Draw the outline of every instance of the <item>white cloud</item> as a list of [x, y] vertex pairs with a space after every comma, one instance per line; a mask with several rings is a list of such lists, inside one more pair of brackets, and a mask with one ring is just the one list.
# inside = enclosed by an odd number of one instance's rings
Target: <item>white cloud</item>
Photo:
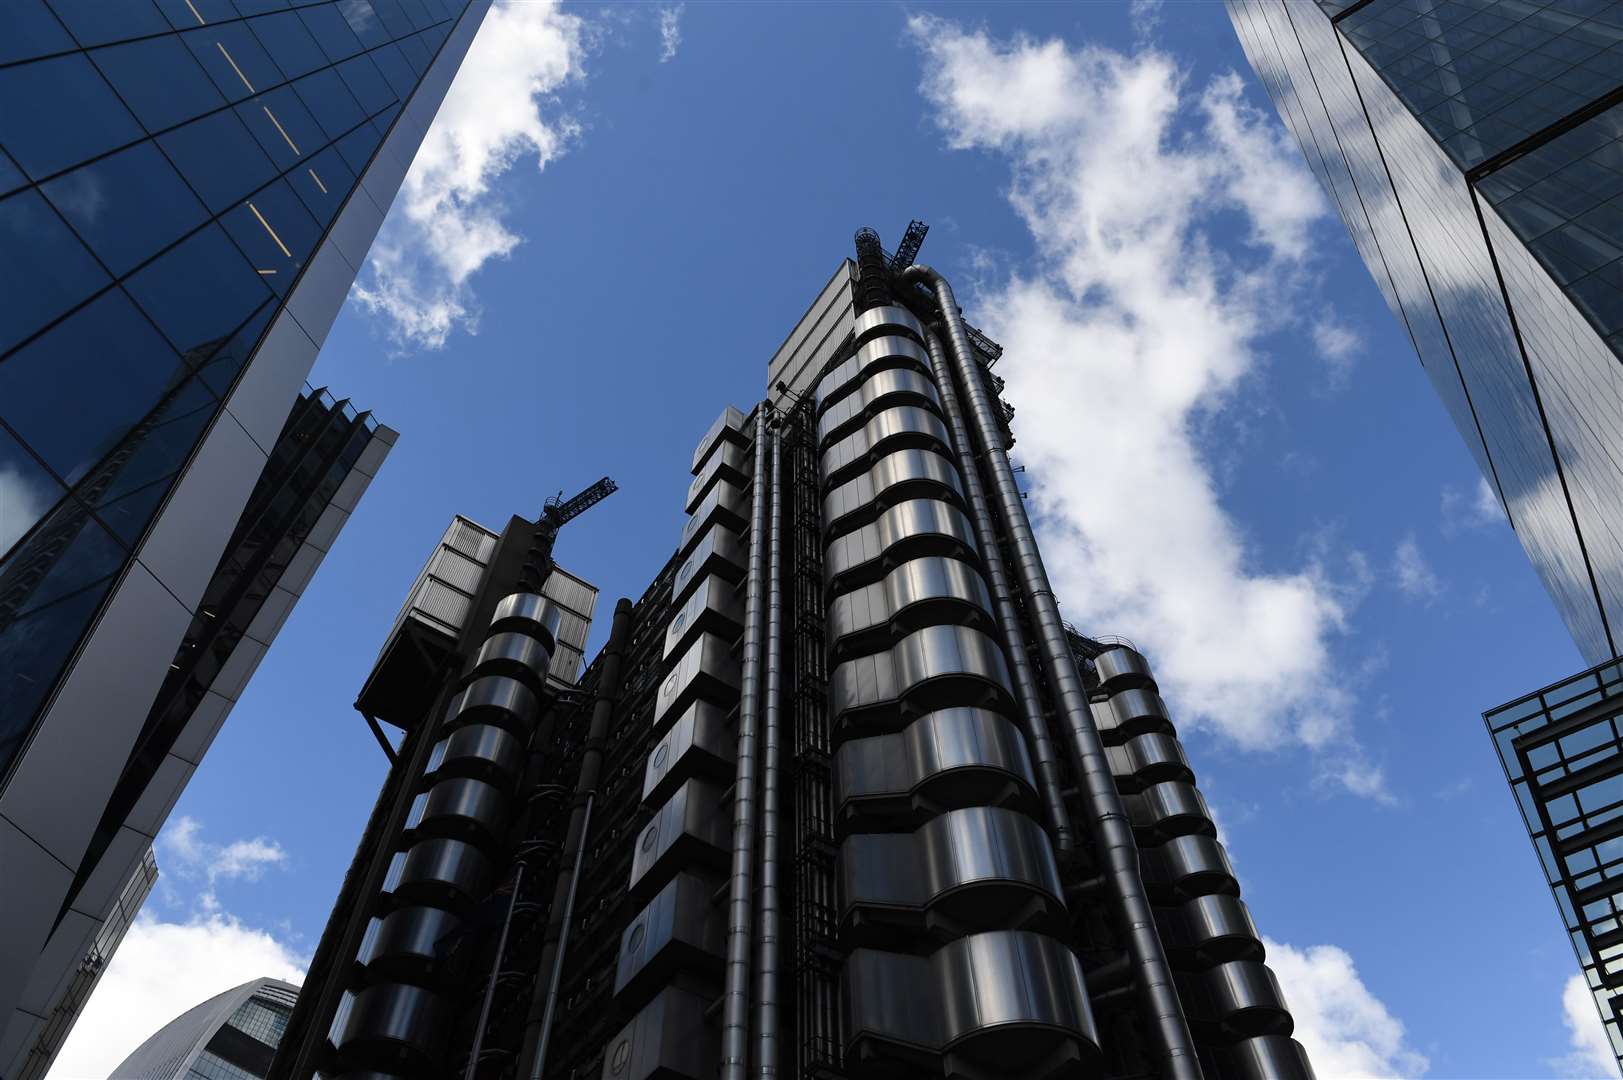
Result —
[[1452, 535], [1463, 530], [1476, 529], [1507, 522], [1504, 511], [1492, 487], [1485, 478], [1479, 477], [1475, 488], [1468, 495], [1452, 485], [1444, 485], [1441, 494], [1441, 510], [1444, 534]]
[[1404, 1025], [1364, 985], [1349, 953], [1333, 945], [1316, 945], [1300, 949], [1265, 939], [1267, 963], [1275, 971], [1296, 1024], [1295, 1037], [1304, 1047], [1317, 1075], [1338, 1080], [1419, 1076], [1429, 1068], [1429, 1060], [1406, 1042]]
[[306, 962], [268, 932], [246, 926], [227, 915], [215, 913], [184, 923], [165, 922], [144, 914], [132, 925], [59, 1055], [48, 1077], [54, 1080], [109, 1076], [122, 1059], [168, 1022], [208, 998], [257, 977], [274, 977], [298, 984], [304, 977]]
[[1323, 316], [1312, 324], [1310, 331], [1314, 345], [1326, 363], [1327, 377], [1326, 391], [1333, 392], [1341, 390], [1348, 384], [1362, 340], [1354, 330], [1329, 316]]
[[682, 39], [680, 22], [685, 5], [680, 3], [672, 7], [661, 8], [658, 13], [661, 42], [661, 51], [659, 59], [661, 63], [667, 62], [676, 56]]
[[390, 337], [401, 344], [439, 349], [457, 327], [475, 332], [478, 312], [468, 279], [491, 259], [507, 256], [522, 240], [505, 222], [505, 207], [493, 185], [521, 159], [533, 156], [538, 171], [561, 154], [579, 128], [566, 117], [542, 116], [553, 94], [582, 73], [582, 20], [546, 0], [493, 6], [481, 27], [415, 159], [353, 296], [363, 308], [388, 320]]
[[0, 464], [0, 556], [4, 555], [21, 536], [29, 530], [50, 507], [49, 499], [40, 488], [12, 466]]
[[1443, 584], [1423, 553], [1414, 534], [1410, 533], [1401, 540], [1395, 550], [1392, 566], [1393, 580], [1400, 592], [1413, 599], [1429, 602], [1437, 598], [1443, 591]]
[[264, 837], [236, 840], [224, 845], [215, 844], [201, 839], [202, 825], [196, 819], [182, 815], [166, 825], [155, 845], [164, 857], [162, 863], [165, 873], [190, 882], [201, 882], [203, 887], [197, 901], [204, 912], [218, 909], [215, 887], [218, 882], [232, 880], [258, 881], [266, 869], [286, 865], [286, 852], [275, 842]]
[[[1131, 53], [1022, 37], [1003, 42], [943, 19], [917, 16], [908, 25], [925, 58], [924, 92], [951, 147], [999, 152], [1014, 172], [1010, 198], [1037, 243], [1038, 272], [979, 289], [973, 305], [1007, 350], [998, 370], [1008, 381], [1050, 571], [1074, 623], [1104, 633], [1126, 633], [1151, 649], [1161, 683], [1186, 724], [1205, 724], [1247, 748], [1276, 748], [1291, 742], [1336, 752], [1336, 781], [1361, 794], [1383, 793], [1380, 771], [1363, 760], [1351, 735], [1352, 679], [1330, 656], [1360, 589], [1341, 577], [1340, 560], [1309, 556], [1295, 567], [1269, 568], [1220, 503], [1211, 460], [1196, 432], [1236, 397], [1242, 380], [1260, 366], [1257, 339], [1289, 318], [1312, 256], [1311, 229], [1327, 215], [1320, 193], [1277, 123], [1244, 101], [1239, 77], [1225, 73], [1193, 92], [1172, 57], [1147, 46]], [[1221, 221], [1243, 223], [1245, 241], [1220, 247], [1213, 233]]]
[[1605, 1078], [1612, 1080], [1619, 1076], [1619, 1068], [1594, 999], [1582, 974], [1573, 974], [1564, 984], [1562, 996], [1563, 1021], [1568, 1031], [1571, 1047], [1571, 1052], [1548, 1063], [1566, 1077]]

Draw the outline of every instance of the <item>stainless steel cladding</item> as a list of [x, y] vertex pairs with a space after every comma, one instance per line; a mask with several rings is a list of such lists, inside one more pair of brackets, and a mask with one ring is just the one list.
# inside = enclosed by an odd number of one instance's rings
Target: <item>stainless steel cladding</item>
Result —
[[499, 846], [507, 823], [507, 799], [499, 788], [479, 780], [466, 778], [449, 778], [439, 782], [429, 791], [421, 818], [416, 827], [418, 835], [462, 839], [491, 851]]
[[1173, 911], [1162, 921], [1163, 936], [1169, 943], [1169, 952], [1186, 954], [1190, 965], [1207, 967], [1229, 960], [1262, 960], [1263, 947], [1246, 905], [1235, 895], [1202, 895], [1191, 899]]
[[725, 946], [721, 913], [710, 901], [716, 882], [687, 873], [678, 873], [631, 921], [621, 936], [614, 991], [623, 1008], [636, 1009], [655, 996], [664, 986], [682, 978], [686, 984], [719, 990]]
[[685, 648], [698, 632], [713, 632], [728, 640], [734, 640], [743, 629], [744, 617], [742, 600], [735, 584], [715, 575], [705, 575], [693, 588], [671, 619], [666, 631], [664, 655], [667, 659]]
[[885, 336], [873, 339], [862, 345], [853, 356], [844, 361], [822, 378], [815, 391], [816, 407], [819, 411], [825, 410], [854, 390], [860, 382], [881, 370], [908, 369], [927, 374], [930, 369], [927, 355], [921, 346], [911, 338], [899, 336]]
[[1293, 1039], [1280, 1035], [1264, 1035], [1241, 1040], [1229, 1046], [1223, 1056], [1233, 1076], [1238, 1080], [1315, 1080], [1315, 1075], [1301, 1046]]
[[1221, 844], [1212, 836], [1194, 834], [1176, 837], [1158, 845], [1145, 847], [1141, 854], [1146, 882], [1173, 903], [1190, 896], [1211, 893], [1238, 895], [1239, 889], [1234, 870]]
[[1140, 792], [1124, 796], [1124, 802], [1133, 827], [1149, 844], [1176, 836], [1195, 834], [1215, 836], [1215, 828], [1203, 798], [1193, 785], [1176, 780], [1151, 785]]
[[704, 868], [719, 871], [726, 868], [731, 829], [720, 812], [722, 794], [721, 789], [695, 778], [682, 784], [660, 808], [638, 836], [627, 890], [634, 899], [650, 899], [680, 871]]
[[949, 811], [924, 823], [912, 833], [857, 834], [846, 838], [840, 848], [842, 938], [847, 944], [897, 948], [899, 934], [942, 939], [985, 930], [1034, 929], [1064, 933], [1064, 905], [1057, 867], [1049, 840], [1036, 821], [1019, 812], [995, 807], [978, 806]]
[[739, 664], [725, 641], [713, 634], [700, 632], [674, 664], [658, 692], [654, 722], [656, 728], [662, 728], [668, 720], [672, 721], [695, 700], [708, 700], [729, 705], [738, 699], [741, 676]]
[[961, 510], [937, 499], [918, 498], [904, 501], [884, 511], [874, 523], [833, 539], [827, 548], [824, 571], [826, 584], [831, 591], [839, 592], [880, 579], [895, 565], [917, 556], [937, 554], [969, 559], [974, 557], [976, 550], [973, 529]]
[[347, 1058], [363, 1055], [376, 1064], [412, 1072], [421, 1072], [429, 1060], [427, 1048], [433, 1046], [445, 1019], [443, 1002], [438, 996], [421, 988], [400, 983], [386, 982], [362, 990], [355, 996], [339, 1044], [341, 1053]]
[[880, 581], [833, 598], [828, 610], [828, 636], [835, 656], [884, 647], [912, 630], [929, 623], [956, 623], [991, 628], [991, 600], [983, 578], [968, 562], [936, 556], [926, 556], [901, 563]]
[[1093, 712], [1101, 735], [1107, 742], [1118, 742], [1141, 734], [1173, 731], [1164, 702], [1154, 690], [1128, 689], [1109, 698]]
[[463, 776], [486, 780], [510, 789], [522, 771], [525, 759], [525, 751], [522, 743], [506, 729], [489, 724], [470, 724], [457, 728], [437, 745], [430, 760], [428, 774], [438, 777]]
[[601, 1080], [709, 1080], [715, 1075], [717, 1066], [715, 1041], [694, 1036], [706, 1027], [707, 999], [699, 994], [673, 986], [665, 989], [637, 1013], [636, 1017], [608, 1042], [604, 1052]]
[[493, 868], [487, 857], [476, 847], [461, 840], [434, 838], [419, 841], [407, 851], [399, 882], [393, 891], [398, 902], [421, 903], [452, 908], [469, 904], [480, 898], [489, 883]]
[[697, 445], [692, 458], [692, 472], [697, 474], [716, 445], [723, 440], [730, 441], [739, 446], [748, 446], [751, 440], [744, 434], [745, 417], [737, 408], [728, 405], [710, 426]]
[[1119, 646], [1105, 651], [1095, 658], [1094, 664], [1100, 680], [1101, 689], [1113, 694], [1126, 689], [1147, 689], [1154, 691], [1156, 686], [1147, 661], [1137, 650], [1126, 646]]
[[856, 343], [861, 344], [882, 332], [892, 332], [896, 329], [904, 330], [923, 340], [923, 329], [913, 314], [906, 309], [895, 305], [881, 305], [857, 314], [853, 330]]
[[847, 959], [845, 978], [848, 1009], [847, 1065], [857, 1077], [894, 1077], [902, 1065], [941, 1068], [939, 1056], [948, 1051], [972, 1066], [1000, 1076], [1053, 1075], [1068, 1062], [1089, 1063], [1098, 1056], [1098, 1037], [1077, 957], [1056, 939], [1025, 931], [993, 931], [959, 939], [924, 957], [857, 949]]
[[868, 472], [857, 476], [830, 491], [824, 500], [823, 513], [824, 530], [830, 535], [848, 531], [871, 521], [882, 511], [904, 499], [918, 496], [943, 498], [962, 506], [963, 494], [957, 471], [948, 460], [933, 452], [915, 449], [902, 449], [879, 458]]
[[654, 805], [664, 802], [681, 784], [694, 777], [721, 783], [730, 782], [735, 770], [736, 743], [728, 724], [726, 711], [712, 702], [698, 701], [691, 705], [669, 729], [648, 755], [642, 795], [644, 802]]
[[923, 628], [901, 639], [891, 650], [844, 661], [832, 670], [829, 682], [830, 712], [836, 726], [858, 720], [863, 713], [875, 712], [894, 718], [954, 705], [1007, 706], [1011, 694], [1006, 665], [1000, 649], [982, 632], [967, 627], [940, 625]]
[[509, 676], [488, 676], [475, 680], [456, 698], [451, 722], [459, 725], [470, 723], [489, 723], [504, 727], [525, 739], [539, 714], [539, 703], [535, 694], [521, 682]]
[[524, 681], [534, 689], [540, 687], [551, 662], [552, 649], [549, 644], [527, 633], [503, 632], [494, 634], [484, 641], [475, 660], [473, 671], [480, 675], [509, 674]]
[[700, 501], [706, 496], [717, 481], [722, 480], [741, 488], [748, 484], [751, 466], [750, 456], [746, 449], [733, 442], [724, 441], [717, 444], [716, 450], [705, 460], [690, 485], [684, 507], [684, 511], [691, 514]]
[[933, 380], [929, 376], [910, 368], [894, 368], [873, 372], [856, 386], [854, 391], [829, 406], [818, 420], [817, 434], [819, 447], [825, 447], [884, 408], [894, 405], [917, 405], [940, 413], [941, 402]]
[[683, 530], [678, 551], [685, 554], [695, 547], [704, 530], [717, 523], [737, 531], [746, 527], [750, 510], [750, 497], [746, 491], [724, 480], [719, 480], [695, 508]]
[[1249, 960], [1236, 960], [1218, 965], [1198, 975], [1187, 976], [1183, 981], [1186, 992], [1205, 1006], [1193, 1011], [1199, 1016], [1204, 1016], [1226, 1036], [1290, 1035], [1292, 1022], [1274, 974], [1262, 963]]
[[745, 572], [746, 555], [738, 534], [725, 526], [719, 524], [709, 527], [678, 568], [673, 583], [673, 603], [683, 603], [689, 590], [708, 574], [714, 574], [732, 582], [741, 580]]
[[929, 450], [945, 455], [950, 453], [946, 428], [935, 412], [916, 406], [895, 406], [880, 411], [855, 431], [834, 443], [822, 453], [820, 465], [825, 487], [838, 483], [869, 467], [881, 456], [894, 450], [912, 447]]
[[436, 945], [460, 927], [460, 919], [450, 912], [430, 907], [413, 906], [396, 909], [379, 920], [375, 936], [358, 958], [372, 972], [411, 982], [431, 982], [442, 959], [436, 952]]
[[834, 765], [837, 812], [848, 828], [860, 828], [863, 821], [921, 821], [931, 814], [967, 806], [1028, 805], [1035, 796], [1033, 771], [1025, 741], [1012, 721], [985, 709], [956, 707], [924, 714], [898, 733], [848, 740], [837, 749]]
[[1193, 783], [1194, 775], [1187, 761], [1180, 742], [1175, 736], [1157, 732], [1137, 736], [1120, 745], [1106, 747], [1113, 774], [1124, 787], [1128, 784], [1140, 787], [1171, 780]]
[[[512, 630], [537, 638], [551, 651], [557, 647], [559, 632], [565, 613], [547, 597], [531, 593], [517, 592], [503, 597], [496, 606], [488, 633]], [[544, 664], [538, 670], [545, 670]]]

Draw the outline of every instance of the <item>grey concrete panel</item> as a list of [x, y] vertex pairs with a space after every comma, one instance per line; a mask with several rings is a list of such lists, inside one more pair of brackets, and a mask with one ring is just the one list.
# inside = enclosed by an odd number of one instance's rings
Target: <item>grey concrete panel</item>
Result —
[[358, 271], [349, 264], [329, 237], [318, 249], [307, 265], [287, 304], [287, 309], [318, 347], [323, 343], [346, 299]]
[[193, 762], [199, 762], [232, 707], [233, 702], [216, 692], [210, 691], [193, 711], [184, 729], [170, 749], [174, 755]]
[[151, 839], [126, 826], [122, 826], [73, 902], [72, 908], [103, 921], [126, 884], [130, 881], [151, 843]]
[[[42, 719], [37, 732], [0, 799], [0, 813], [67, 865], [77, 867], [103, 810], [102, 800], [83, 798], [84, 793], [112, 791], [192, 616], [140, 563], [133, 563], [83, 647], [79, 657]], [[52, 917], [61, 898], [51, 901]]]
[[278, 584], [265, 600], [246, 630], [246, 636], [267, 645], [271, 644], [290, 613], [298, 596]]
[[243, 637], [238, 642], [210, 687], [232, 701], [238, 700], [247, 682], [265, 655], [268, 646], [249, 637]]
[[102, 922], [79, 911], [69, 909], [47, 941], [19, 1000], [19, 1006], [23, 1011], [38, 1016], [47, 1016], [63, 984], [85, 955]]
[[364, 188], [357, 188], [334, 223], [329, 236], [349, 264], [358, 268], [362, 267], [372, 244], [384, 220], [385, 212]]
[[72, 880], [71, 872], [11, 823], [0, 818], [0, 863], [7, 871], [0, 879], [0, 909], [6, 914], [0, 922], [0, 1015], [12, 1020], [26, 982], [36, 963], [40, 943], [46, 936]]
[[380, 427], [363, 450], [354, 467], [354, 471], [375, 477], [393, 447], [393, 439], [386, 441], [380, 436], [385, 429]]
[[306, 546], [317, 548], [324, 552], [329, 550], [343, 526], [347, 522], [348, 514], [335, 506], [329, 504], [307, 537]]
[[313, 547], [307, 542], [294, 554], [277, 585], [301, 596], [325, 556], [324, 550]]
[[[137, 554], [137, 559], [189, 609], [196, 608], [226, 546], [237, 521], [266, 462], [266, 456], [239, 424], [224, 414], [218, 418], [172, 492], [166, 505]], [[173, 651], [157, 669], [166, 670]], [[169, 648], [178, 647], [178, 636]]]
[[44, 1025], [44, 1020], [21, 1010], [14, 1010], [5, 1024], [0, 1027], [0, 1068], [6, 1076], [14, 1075], [26, 1050], [37, 1037]]
[[151, 837], [155, 837], [194, 771], [195, 765], [170, 753], [165, 756], [125, 821], [127, 827]]
[[226, 407], [259, 446], [267, 451], [274, 446], [316, 358], [318, 347], [288, 311], [282, 311], [275, 319], [227, 402]]
[[372, 478], [370, 474], [362, 473], [352, 470], [346, 477], [333, 497], [331, 503], [346, 511], [353, 511], [359, 500], [369, 485]]

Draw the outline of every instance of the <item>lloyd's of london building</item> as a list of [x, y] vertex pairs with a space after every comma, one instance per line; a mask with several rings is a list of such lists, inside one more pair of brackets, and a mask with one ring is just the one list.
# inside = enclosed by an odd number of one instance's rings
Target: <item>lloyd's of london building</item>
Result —
[[543, 594], [548, 555], [535, 523], [517, 519], [484, 549], [473, 598], [431, 634], [403, 615], [360, 704], [405, 730], [391, 772], [342, 889], [271, 1075], [569, 1078], [980, 1078], [1008, 1077], [1311, 1078], [1311, 1069], [1144, 655], [1128, 644], [1085, 637], [1061, 621], [1008, 458], [1011, 415], [992, 367], [1001, 349], [963, 321], [948, 283], [929, 268], [886, 255], [868, 230], [768, 365], [766, 398], [747, 411], [724, 408], [694, 448], [685, 523], [669, 560], [637, 601], [619, 600], [606, 644], [574, 689], [546, 680], [564, 616]]
[[1229, 13], [1249, 59], [1351, 234], [1369, 270], [1414, 343], [1420, 360], [1588, 663], [1596, 667], [1485, 713], [1492, 738], [1615, 1052], [1623, 1063], [1623, 696], [1623, 522], [1623, 5], [1605, 0], [1228, 0]]
[[304, 382], [490, 0], [109, 0], [8, 0], [0, 5], [0, 570], [0, 1006], [0, 1076], [15, 1080], [43, 1077], [154, 877], [149, 847], [211, 741], [396, 440], [375, 418]]

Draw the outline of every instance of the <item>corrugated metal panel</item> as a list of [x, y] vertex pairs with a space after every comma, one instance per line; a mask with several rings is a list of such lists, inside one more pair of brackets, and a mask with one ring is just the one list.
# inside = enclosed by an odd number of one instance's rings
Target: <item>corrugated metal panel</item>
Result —
[[453, 548], [446, 547], [441, 549], [434, 561], [430, 574], [470, 595], [477, 591], [485, 569], [484, 565], [461, 554]]
[[426, 615], [455, 629], [460, 630], [471, 606], [471, 597], [438, 581], [429, 579], [414, 599], [413, 614]]
[[564, 607], [588, 620], [592, 617], [595, 607], [597, 589], [561, 568], [555, 568], [543, 586], [542, 593]]
[[797, 394], [808, 390], [827, 362], [833, 357], [852, 327], [854, 312], [851, 301], [850, 285], [854, 263], [843, 259], [838, 269], [768, 364], [768, 387], [775, 400], [779, 395], [775, 385], [782, 380]]
[[560, 644], [554, 654], [548, 673], [573, 685], [577, 681], [583, 662], [583, 653], [566, 645]]

